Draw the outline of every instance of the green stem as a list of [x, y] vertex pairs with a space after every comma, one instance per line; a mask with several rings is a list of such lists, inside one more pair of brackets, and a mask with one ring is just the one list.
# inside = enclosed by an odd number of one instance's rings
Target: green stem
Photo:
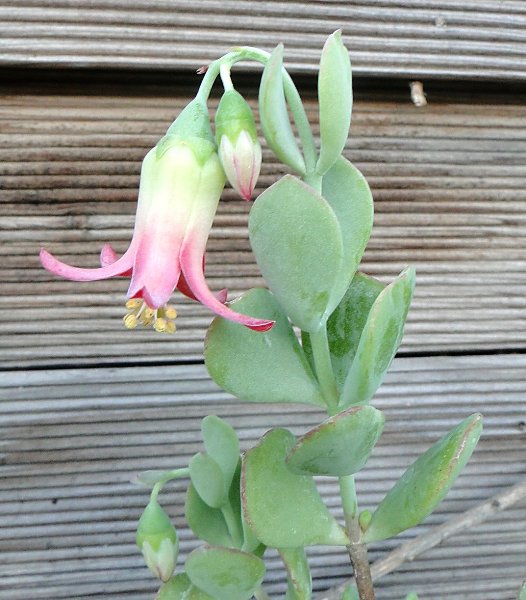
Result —
[[176, 479], [189, 477], [190, 473], [189, 468], [186, 467], [173, 470], [169, 472], [160, 480], [156, 483], [152, 489], [151, 496], [151, 500], [157, 500], [158, 495], [161, 490], [165, 484], [169, 481]]
[[339, 478], [340, 492], [346, 527], [347, 532], [350, 542], [347, 548], [353, 568], [357, 588], [360, 600], [375, 600], [375, 595], [366, 545], [363, 541], [362, 532], [359, 524], [358, 515], [358, 509], [355, 486], [354, 475], [344, 476]]
[[333, 372], [327, 336], [326, 327], [322, 326], [317, 332], [309, 334], [311, 343], [316, 374], [330, 415], [334, 415], [337, 411], [339, 400], [339, 394]]
[[240, 525], [239, 520], [236, 516], [229, 502], [227, 502], [221, 509], [224, 518], [227, 525], [228, 530], [234, 544], [237, 548], [241, 548], [243, 544], [244, 537]]
[[[284, 93], [294, 119], [301, 142], [304, 155], [307, 174], [315, 172], [317, 157], [316, 145], [310, 124], [299, 93], [292, 79], [284, 67], [283, 70]], [[270, 54], [257, 48], [247, 47], [237, 47], [231, 52], [211, 63], [208, 68], [195, 98], [206, 103], [211, 92], [213, 85], [222, 68], [229, 69], [236, 63], [244, 60], [252, 60], [265, 65], [268, 61]]]

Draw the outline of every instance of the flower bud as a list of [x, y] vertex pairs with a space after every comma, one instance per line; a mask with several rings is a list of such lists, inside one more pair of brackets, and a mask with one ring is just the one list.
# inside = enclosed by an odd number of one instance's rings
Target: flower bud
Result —
[[261, 148], [257, 138], [257, 133], [253, 114], [248, 104], [238, 92], [232, 89], [225, 92], [221, 99], [215, 116], [216, 132], [216, 139], [219, 149], [219, 157], [228, 180], [234, 189], [246, 200], [251, 199], [259, 174], [261, 166]]
[[178, 554], [179, 544], [177, 534], [168, 516], [155, 499], [151, 499], [139, 521], [136, 538], [137, 545], [142, 551], [146, 564], [151, 571], [164, 582], [168, 581], [174, 572]]

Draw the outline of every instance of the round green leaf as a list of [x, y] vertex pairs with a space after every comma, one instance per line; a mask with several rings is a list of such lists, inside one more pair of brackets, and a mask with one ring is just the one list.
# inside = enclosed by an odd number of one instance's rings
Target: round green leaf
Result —
[[259, 89], [259, 113], [262, 130], [268, 145], [279, 159], [301, 175], [305, 174], [305, 165], [303, 157], [298, 147], [290, 122], [285, 97], [283, 83], [283, 44], [279, 44], [271, 54], [264, 68]]
[[322, 182], [322, 194], [335, 213], [341, 229], [343, 253], [343, 258], [339, 276], [332, 292], [329, 307], [329, 313], [333, 312], [349, 287], [361, 260], [370, 236], [373, 223], [374, 209], [372, 195], [368, 184], [365, 178], [358, 169], [343, 157], [339, 157], [333, 166], [324, 176]]
[[348, 52], [341, 40], [341, 30], [338, 30], [328, 37], [323, 49], [320, 62], [318, 81], [318, 88], [320, 131], [320, 153], [316, 168], [317, 173], [324, 174], [334, 163], [344, 149], [350, 127], [353, 97], [352, 92], [352, 85], [351, 66]]
[[189, 554], [186, 563], [186, 572], [192, 583], [212, 596], [215, 600], [249, 600], [262, 581], [265, 574], [265, 565], [261, 559], [253, 555], [237, 550], [218, 547], [202, 547]]
[[317, 382], [289, 322], [273, 296], [268, 290], [258, 288], [250, 290], [230, 305], [237, 311], [248, 315], [258, 315], [263, 318], [275, 321], [274, 327], [265, 332], [255, 332], [243, 326], [218, 317], [213, 322], [209, 329], [205, 342], [205, 363], [210, 375], [219, 386], [244, 401], [259, 402], [292, 402], [313, 404], [324, 406], [324, 401]]
[[360, 406], [351, 408], [328, 419], [301, 437], [287, 456], [287, 464], [294, 472], [303, 474], [341, 476], [354, 474], [363, 468], [381, 434], [384, 423], [384, 416], [380, 411], [370, 406]]
[[330, 514], [319, 495], [312, 477], [292, 473], [286, 465], [285, 459], [295, 442], [294, 436], [286, 429], [275, 429], [267, 433], [260, 441], [258, 445], [247, 452], [243, 461], [241, 492], [244, 517], [259, 540], [267, 546], [279, 548], [304, 546], [317, 544], [330, 545], [346, 545], [349, 541], [344, 531]]
[[225, 421], [214, 415], [209, 415], [203, 419], [201, 426], [203, 439], [206, 451], [216, 462], [222, 470], [226, 488], [230, 486], [234, 474], [239, 461], [240, 452], [239, 443], [236, 433], [232, 427]]
[[426, 518], [442, 500], [469, 459], [477, 443], [482, 431], [482, 415], [477, 413], [464, 420], [458, 426], [436, 443], [413, 463], [389, 492], [374, 512], [370, 523], [363, 537], [367, 543], [392, 537], [409, 528], [416, 526]]
[[231, 546], [232, 543], [225, 520], [220, 509], [213, 508], [204, 502], [191, 483], [187, 491], [185, 506], [185, 517], [189, 526], [197, 537], [211, 544], [218, 545]]
[[348, 373], [341, 396], [341, 407], [366, 403], [371, 399], [382, 382], [402, 340], [405, 322], [413, 294], [415, 282], [415, 269], [409, 268], [404, 270], [395, 281], [383, 289], [377, 297], [369, 314], [361, 335], [354, 359]]
[[224, 503], [226, 499], [227, 489], [223, 473], [217, 462], [210, 456], [204, 453], [197, 453], [192, 459], [189, 465], [191, 481], [197, 492], [201, 497], [205, 503], [214, 508], [220, 508]]
[[343, 252], [340, 226], [335, 214], [327, 202], [316, 191], [293, 176], [286, 175], [262, 193], [255, 202], [249, 218], [249, 235], [257, 262], [266, 281], [282, 308], [292, 321], [304, 331], [316, 332], [329, 316], [329, 303], [341, 272]]

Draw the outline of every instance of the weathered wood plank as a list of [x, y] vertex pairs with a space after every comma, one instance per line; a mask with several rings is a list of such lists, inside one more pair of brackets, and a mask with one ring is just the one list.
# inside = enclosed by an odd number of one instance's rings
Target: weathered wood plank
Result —
[[315, 72], [325, 37], [335, 29], [344, 28], [354, 65], [354, 72], [359, 75], [383, 75], [407, 77], [433, 77], [523, 80], [526, 76], [526, 10], [523, 2], [516, 0], [496, 2], [469, 0], [460, 4], [453, 0], [430, 1], [414, 0], [379, 2], [372, 0], [357, 2], [288, 2], [278, 1], [200, 0], [197, 4], [188, 0], [140, 0], [131, 4], [116, 0], [61, 0], [57, 2], [42, 0], [25, 0], [14, 3], [0, 3], [0, 64], [12, 66], [85, 67], [152, 69], [194, 69], [202, 63], [215, 58], [233, 45], [256, 45], [270, 49], [283, 40], [287, 48], [287, 59], [292, 71]]
[[[235, 400], [211, 384], [202, 365], [150, 367], [15, 371], [0, 374], [1, 447], [0, 526], [2, 533], [0, 598], [7, 600], [123, 597], [145, 600], [153, 595], [154, 584], [133, 544], [134, 528], [148, 493], [128, 482], [139, 469], [182, 467], [199, 448], [199, 422], [206, 414], [215, 413], [228, 419], [239, 432], [243, 449], [248, 447], [271, 426], [290, 426], [298, 434], [323, 417], [316, 409], [301, 406], [249, 405]], [[525, 432], [526, 356], [522, 355], [397, 359], [374, 403], [387, 414], [386, 429], [366, 471], [359, 477], [361, 507], [373, 507], [406, 467], [422, 450], [466, 415], [480, 409], [485, 415], [485, 430], [477, 452], [440, 509], [419, 529], [398, 536], [403, 540], [466, 509], [525, 476]], [[522, 504], [433, 550], [379, 583], [378, 599], [397, 600], [411, 589], [432, 600], [451, 598], [509, 600], [524, 574], [523, 556], [526, 549], [526, 503]], [[311, 551], [316, 590], [340, 581], [350, 572], [344, 552], [324, 548]], [[162, 496], [180, 531], [183, 557], [196, 546], [183, 518], [184, 482], [177, 482]], [[283, 593], [284, 581], [279, 561], [270, 555], [268, 581], [273, 594]], [[336, 516], [341, 518], [335, 482], [322, 478], [319, 488]], [[372, 557], [377, 558], [396, 544], [393, 540], [373, 546]]]
[[[188, 99], [177, 88], [123, 88], [115, 95], [104, 95], [90, 86], [70, 86], [68, 95], [58, 95], [45, 86], [24, 94], [4, 91], [0, 111], [0, 178], [2, 218], [0, 222], [0, 364], [6, 367], [23, 366], [141, 362], [201, 358], [203, 333], [211, 315], [199, 305], [177, 296], [179, 333], [169, 339], [149, 331], [126, 332], [121, 325], [126, 281], [116, 280], [85, 285], [54, 279], [39, 267], [37, 256], [41, 244], [63, 258], [81, 266], [95, 266], [101, 245], [110, 240], [120, 252], [126, 248], [133, 225], [140, 160]], [[434, 90], [425, 109], [417, 109], [395, 89], [391, 101], [382, 93], [363, 92], [356, 103], [347, 154], [363, 171], [371, 182], [376, 204], [375, 228], [362, 269], [387, 281], [408, 263], [417, 266], [417, 291], [401, 352], [458, 351], [525, 348], [526, 268], [526, 222], [524, 216], [526, 180], [526, 112], [520, 96], [496, 95], [467, 98]], [[250, 204], [236, 200], [230, 190], [226, 190], [209, 244], [207, 275], [213, 290], [228, 286], [232, 297], [261, 281], [247, 241], [246, 222]], [[267, 150], [259, 190], [274, 181], [282, 169]], [[316, 123], [316, 106], [306, 93], [309, 116]]]

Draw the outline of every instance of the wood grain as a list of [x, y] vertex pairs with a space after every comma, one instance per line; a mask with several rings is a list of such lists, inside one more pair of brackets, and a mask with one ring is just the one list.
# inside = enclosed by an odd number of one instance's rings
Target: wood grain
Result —
[[[117, 598], [152, 599], [155, 584], [143, 566], [133, 541], [136, 522], [147, 499], [147, 491], [129, 482], [141, 469], [182, 467], [200, 447], [199, 420], [209, 413], [219, 414], [235, 426], [245, 450], [271, 426], [290, 426], [297, 435], [323, 418], [315, 409], [294, 405], [246, 405], [219, 390], [209, 380], [202, 365], [149, 367], [52, 370], [4, 373], [0, 379], [0, 417], [2, 425], [0, 515], [3, 554], [0, 563], [0, 598], [7, 600], [93, 598]], [[465, 416], [480, 409], [485, 415], [485, 431], [474, 456], [441, 507], [422, 526], [401, 535], [395, 540], [372, 545], [372, 559], [378, 558], [399, 543], [463, 511], [525, 476], [524, 454], [525, 430], [526, 359], [523, 355], [397, 359], [374, 403], [387, 414], [386, 429], [367, 469], [359, 476], [360, 506], [371, 509], [418, 454]], [[523, 557], [526, 550], [526, 504], [522, 504], [435, 549], [378, 582], [378, 599], [398, 600], [411, 589], [432, 600], [451, 598], [506, 600], [511, 597], [524, 575]], [[343, 580], [350, 572], [344, 550], [320, 548], [311, 551], [315, 589], [319, 591]], [[184, 482], [179, 482], [163, 491], [162, 500], [181, 534], [182, 559], [197, 544], [183, 522]], [[326, 478], [320, 480], [319, 488], [334, 514], [341, 519], [336, 481]], [[283, 571], [275, 555], [269, 554], [269, 590], [276, 594], [284, 592]]]
[[353, 60], [355, 74], [362, 76], [395, 76], [409, 78], [432, 77], [493, 80], [524, 80], [526, 76], [526, 8], [520, 0], [491, 1], [421, 0], [339, 2], [297, 2], [245, 0], [139, 0], [129, 3], [122, 0], [20, 0], [15, 3], [0, 3], [0, 64], [10, 66], [104, 68], [194, 70], [203, 63], [214, 59], [233, 45], [260, 46], [270, 50], [279, 42], [285, 42], [287, 63], [293, 71], [311, 73], [317, 68], [324, 39], [334, 30], [342, 28]]

